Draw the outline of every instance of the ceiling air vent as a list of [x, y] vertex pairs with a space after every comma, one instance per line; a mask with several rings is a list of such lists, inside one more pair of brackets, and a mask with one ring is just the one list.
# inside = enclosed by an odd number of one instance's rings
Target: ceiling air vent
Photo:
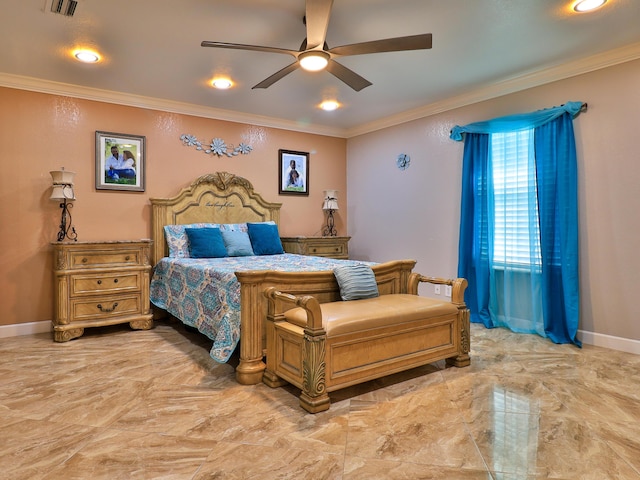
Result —
[[51, 11], [55, 13], [61, 14], [70, 17], [74, 15], [78, 2], [75, 0], [52, 0]]

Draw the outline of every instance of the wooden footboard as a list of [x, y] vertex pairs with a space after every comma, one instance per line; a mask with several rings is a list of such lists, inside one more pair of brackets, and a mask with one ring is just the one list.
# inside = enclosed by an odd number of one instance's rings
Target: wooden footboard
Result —
[[[341, 300], [339, 289], [333, 271], [305, 272], [245, 271], [235, 273], [240, 284], [241, 304], [241, 325], [240, 360], [236, 370], [237, 381], [242, 384], [256, 384], [261, 382], [266, 366], [263, 360], [266, 353], [265, 326], [267, 315], [278, 318], [284, 311], [296, 306], [278, 301], [274, 302], [273, 311], [269, 311], [269, 303], [262, 293], [269, 287], [274, 287], [279, 291], [298, 296], [303, 295], [312, 295], [321, 303]], [[410, 276], [416, 260], [397, 260], [372, 266], [380, 294], [403, 293], [410, 293], [409, 288], [417, 288], [418, 280], [414, 281], [416, 287], [411, 287]]]

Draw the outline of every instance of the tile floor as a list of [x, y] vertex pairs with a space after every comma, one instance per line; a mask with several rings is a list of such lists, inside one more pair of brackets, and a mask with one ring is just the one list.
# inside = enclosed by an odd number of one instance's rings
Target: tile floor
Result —
[[132, 331], [125, 325], [86, 330], [84, 337], [58, 345], [46, 334], [0, 339], [0, 479], [9, 479], [335, 479], [392, 479], [499, 480], [574, 479], [587, 480], [640, 479], [640, 356], [595, 347], [559, 345], [533, 335], [517, 335], [502, 329], [489, 330], [472, 325], [472, 365], [463, 369], [445, 368], [442, 362], [334, 393], [330, 410], [313, 416], [299, 408], [296, 388], [272, 389], [264, 385], [242, 386], [235, 383], [232, 364], [217, 364], [208, 357], [208, 341], [174, 323], [158, 323], [152, 331]]

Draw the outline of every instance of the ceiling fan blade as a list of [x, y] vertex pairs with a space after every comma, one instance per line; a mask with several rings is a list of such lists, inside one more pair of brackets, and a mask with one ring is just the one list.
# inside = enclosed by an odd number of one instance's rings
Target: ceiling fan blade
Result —
[[421, 34], [411, 36], [399, 37], [373, 41], [335, 47], [328, 50], [331, 55], [343, 56], [387, 52], [406, 51], [411, 50], [430, 49], [432, 46], [432, 34]]
[[267, 88], [290, 73], [296, 70], [299, 66], [299, 62], [294, 62], [257, 84], [251, 89], [263, 88]]
[[318, 47], [322, 48], [325, 42], [333, 0], [306, 0], [306, 13], [305, 17], [307, 37], [307, 48], [312, 49]]
[[211, 41], [202, 41], [200, 46], [207, 47], [223, 48], [230, 49], [234, 49], [265, 52], [273, 53], [288, 54], [293, 56], [297, 58], [297, 55], [299, 52], [291, 50], [272, 47], [249, 45], [230, 43], [219, 42]]
[[345, 83], [357, 92], [373, 84], [350, 69], [335, 61], [330, 59], [326, 68], [327, 71]]

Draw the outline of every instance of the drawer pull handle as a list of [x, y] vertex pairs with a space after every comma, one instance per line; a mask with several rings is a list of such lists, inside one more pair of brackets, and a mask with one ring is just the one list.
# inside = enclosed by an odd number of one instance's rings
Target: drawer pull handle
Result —
[[97, 284], [100, 285], [102, 284], [102, 280], [97, 280]]
[[116, 277], [114, 280], [114, 283], [118, 283], [118, 279]]
[[130, 260], [130, 256], [128, 255], [125, 257], [125, 261], [129, 261]]
[[335, 252], [339, 252], [339, 248], [335, 248]]
[[88, 261], [86, 257], [82, 259], [82, 263], [87, 263], [87, 261]]
[[118, 305], [118, 304], [116, 301], [113, 305], [113, 306], [111, 309], [107, 308], [103, 308], [101, 304], [98, 304], [97, 307], [100, 311], [104, 313], [108, 313], [114, 311]]
[[312, 251], [314, 253], [318, 250], [315, 248], [313, 248]]

